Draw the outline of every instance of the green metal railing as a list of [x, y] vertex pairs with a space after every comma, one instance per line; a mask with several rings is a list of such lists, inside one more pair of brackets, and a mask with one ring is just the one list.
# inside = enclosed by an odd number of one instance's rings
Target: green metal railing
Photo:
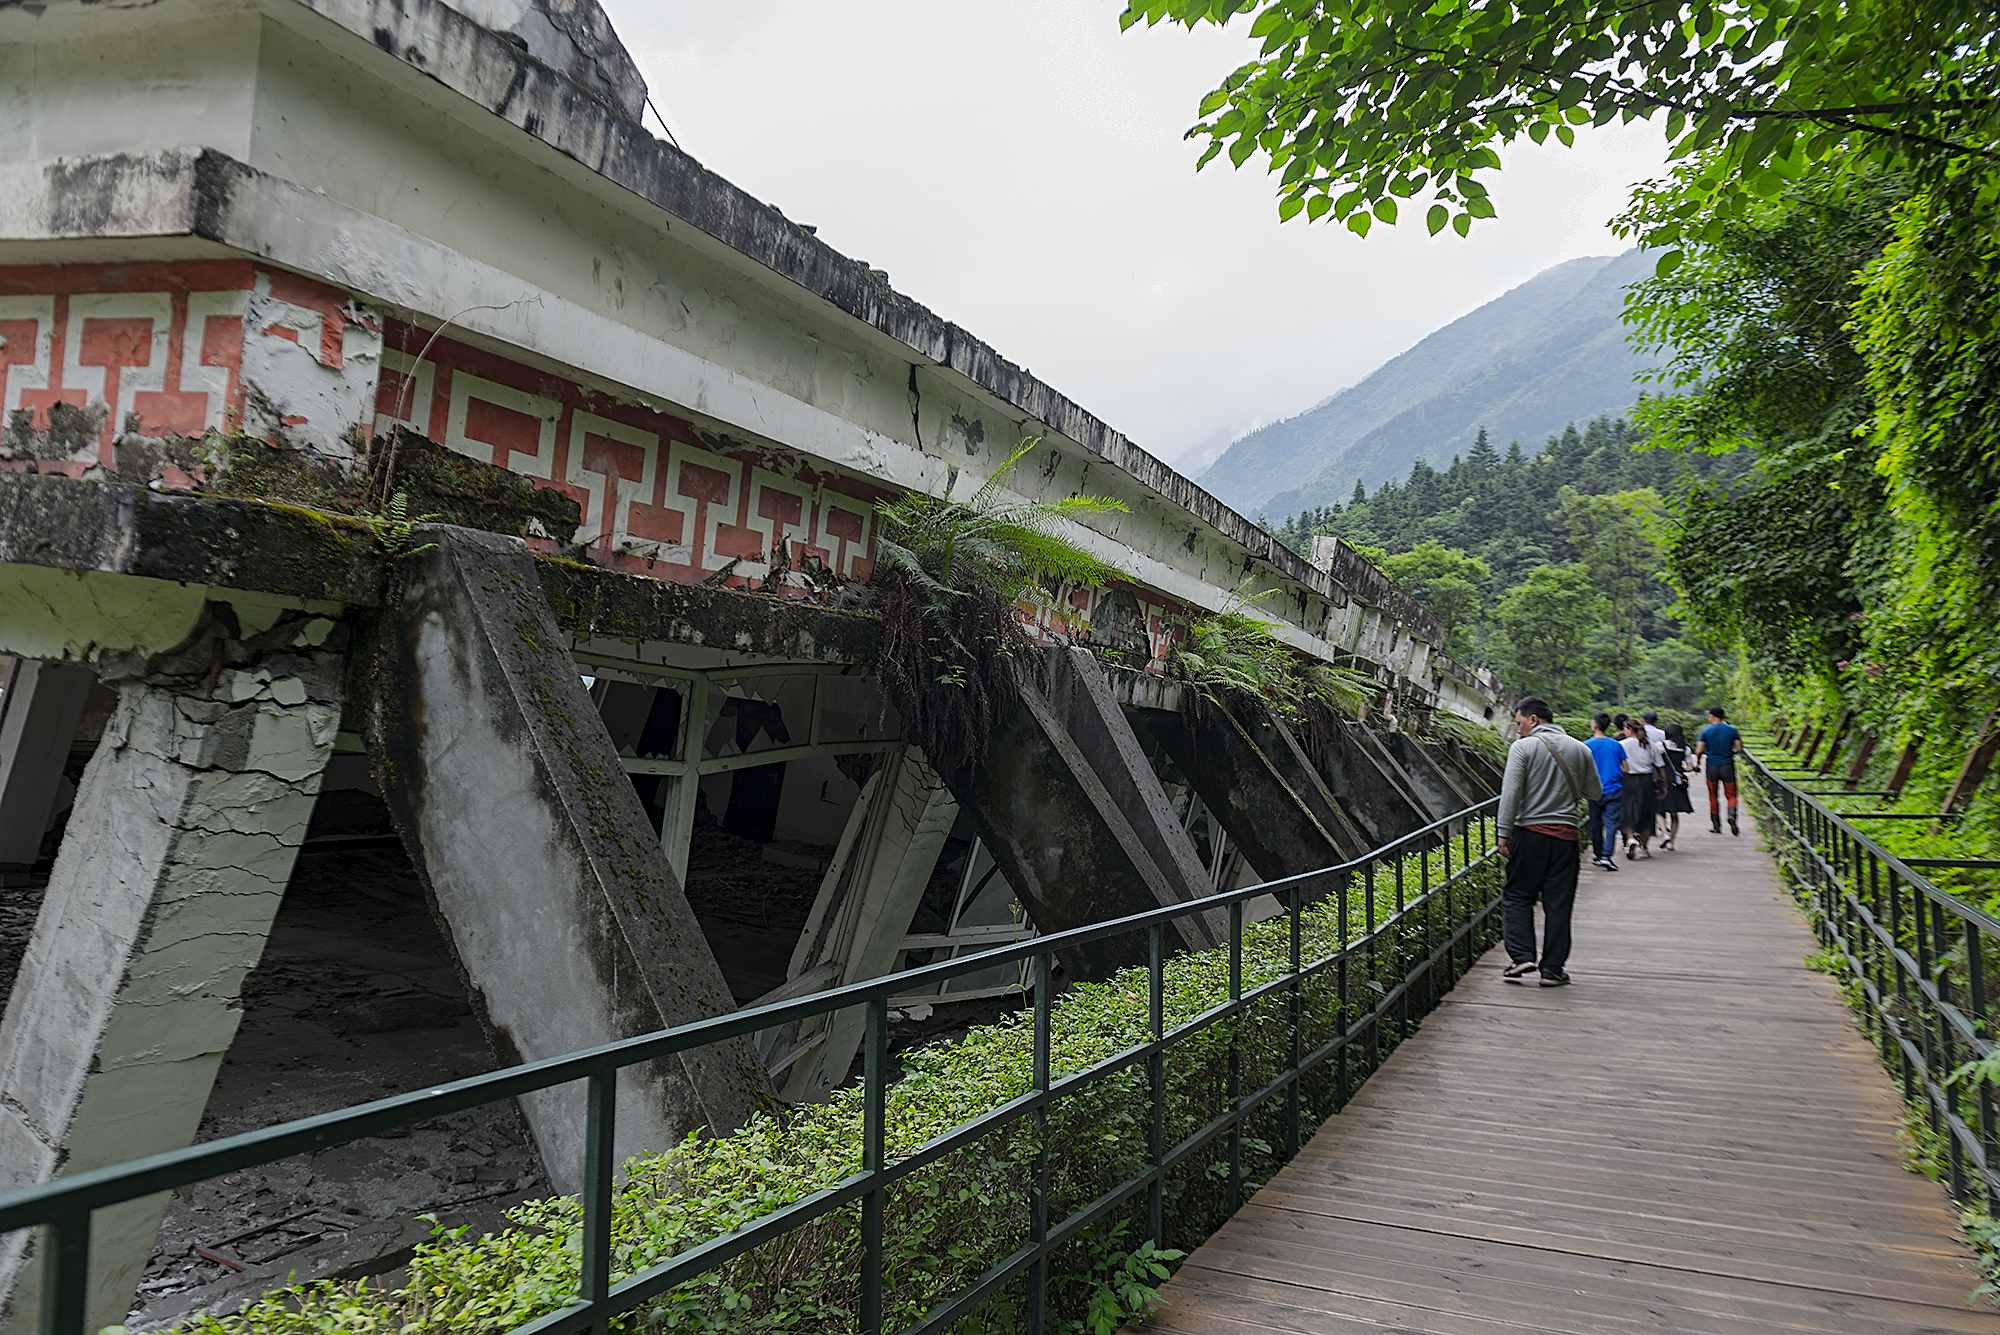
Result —
[[1748, 754], [1754, 791], [1768, 808], [1767, 833], [1774, 837], [1778, 857], [1806, 901], [1824, 949], [1835, 962], [1885, 1066], [1898, 1078], [1906, 1103], [1922, 1112], [1943, 1155], [1953, 1197], [2000, 1213], [2000, 1128], [1996, 1128], [1995, 1086], [1985, 1080], [1953, 1080], [1955, 1070], [1994, 1051], [1993, 991], [2000, 978], [2000, 920], [1934, 885], [1917, 868], [1961, 865], [1961, 860], [1898, 858], [1850, 822], [1884, 817], [1884, 813], [1838, 812], [1757, 754]]
[[[1042, 1330], [1051, 1254], [1143, 1192], [1149, 1236], [1162, 1239], [1168, 1176], [1220, 1140], [1226, 1150], [1228, 1209], [1243, 1198], [1243, 1128], [1253, 1114], [1282, 1099], [1282, 1160], [1295, 1155], [1306, 1132], [1301, 1094], [1304, 1077], [1334, 1062], [1334, 1110], [1498, 936], [1493, 798], [1345, 864], [1030, 941], [68, 1177], [0, 1196], [0, 1233], [40, 1225], [43, 1335], [81, 1335], [87, 1311], [91, 1211], [580, 1079], [588, 1088], [580, 1285], [575, 1299], [507, 1335], [609, 1330], [607, 1320], [804, 1225], [859, 1201], [863, 1251], [858, 1328], [871, 1335], [883, 1330], [884, 1206], [888, 1186], [1024, 1118], [1036, 1145], [1024, 1243], [902, 1330], [905, 1335], [944, 1330], [1006, 1284], [1025, 1277], [1027, 1330]], [[854, 1006], [866, 1007], [861, 1169], [824, 1188], [614, 1283], [611, 1248], [617, 1075], [623, 1068]], [[890, 997], [1016, 961], [1032, 970], [1032, 1089], [890, 1161], [885, 1148], [887, 1094], [892, 1078], [887, 1042]], [[1073, 947], [1143, 934], [1149, 983], [1149, 1039], [1072, 1074], [1051, 1078], [1051, 980], [1057, 959]], [[1050, 1219], [1049, 1116], [1059, 1101], [1123, 1071], [1142, 1067], [1148, 1103], [1144, 1167], [1058, 1221]], [[1169, 1146], [1166, 1056], [1190, 1038], [1265, 1003], [1279, 1003], [1290, 1034], [1282, 1071], [1258, 1087], [1244, 1090], [1233, 1043], [1223, 1110]], [[1228, 999], [1169, 1029], [1164, 1026], [1167, 929], [1178, 918], [1226, 908], [1230, 924]], [[1289, 961], [1283, 976], [1246, 988], [1242, 976], [1245, 904], [1274, 895], [1289, 923]], [[1335, 899], [1343, 934], [1357, 913], [1362, 935], [1315, 959], [1303, 958], [1301, 928], [1308, 906]], [[1345, 1022], [1325, 1043], [1306, 1044], [1308, 984], [1330, 990]], [[1400, 976], [1381, 981], [1384, 956], [1405, 962]]]

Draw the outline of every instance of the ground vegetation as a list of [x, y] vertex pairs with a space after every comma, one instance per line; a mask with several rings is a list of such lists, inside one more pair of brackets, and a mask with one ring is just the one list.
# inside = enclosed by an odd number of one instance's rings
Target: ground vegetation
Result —
[[[187, 1329], [205, 1335], [311, 1335], [506, 1330], [569, 1302], [579, 1283], [581, 1210], [575, 1197], [555, 1197], [514, 1208], [511, 1227], [479, 1238], [457, 1229], [420, 1248], [402, 1289], [333, 1281], [280, 1291], [233, 1316], [196, 1319]], [[613, 1222], [614, 1277], [629, 1275], [837, 1182], [859, 1169], [863, 1098], [850, 1086], [823, 1103], [756, 1115], [739, 1131], [633, 1159], [618, 1190]], [[1023, 1241], [1036, 1146], [1025, 1119], [902, 1180], [888, 1191], [885, 1327], [906, 1327]], [[1302, 911], [1301, 956], [1308, 964], [1372, 938], [1341, 972], [1321, 971], [1306, 983], [1304, 1043], [1310, 1052], [1360, 1020], [1453, 930], [1490, 911], [1499, 883], [1491, 863], [1461, 872], [1428, 908], [1401, 913], [1400, 889], [1442, 881], [1435, 849]], [[835, 1332], [854, 1329], [862, 1239], [858, 1207], [837, 1211], [679, 1286], [617, 1324], [623, 1330]], [[1087, 1231], [1051, 1268], [1049, 1329], [1068, 1335], [1108, 1335], [1150, 1308], [1168, 1267], [1227, 1217], [1225, 1146], [1216, 1140], [1168, 1177], [1166, 1238], [1137, 1243], [1144, 1200]], [[1032, 1088], [1033, 1040], [1025, 1013], [903, 1056], [902, 1074], [886, 1095], [890, 1160]], [[1145, 1167], [1149, 1128], [1143, 1063], [1067, 1094], [1050, 1113], [1051, 1215], [1062, 1216]], [[1289, 1059], [1289, 1000], [1280, 993], [1175, 1044], [1165, 1065], [1168, 1144], [1190, 1135], [1225, 1105], [1234, 1064], [1246, 1089], [1273, 1078]], [[1056, 1080], [1111, 1058], [1151, 1038], [1146, 969], [1070, 987], [1053, 1005], [1051, 1053]], [[1220, 948], [1177, 956], [1165, 964], [1164, 1023], [1169, 1031], [1228, 1000], [1232, 952]], [[1393, 1006], [1349, 1063], [1318, 1067], [1301, 1086], [1308, 1124], [1333, 1112], [1343, 1071], [1356, 1084], [1407, 1034]], [[1282, 918], [1247, 926], [1239, 963], [1246, 991], [1284, 974], [1290, 957], [1290, 923]], [[1280, 1165], [1282, 1098], [1247, 1123], [1242, 1147], [1246, 1192], [1255, 1192]], [[1025, 1328], [1019, 1284], [998, 1292], [954, 1329], [997, 1335]]]

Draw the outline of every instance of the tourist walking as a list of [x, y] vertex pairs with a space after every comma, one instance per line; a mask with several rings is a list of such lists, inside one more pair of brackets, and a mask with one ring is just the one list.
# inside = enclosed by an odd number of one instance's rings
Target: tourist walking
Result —
[[[1571, 946], [1571, 924], [1580, 860], [1580, 824], [1588, 802], [1602, 797], [1597, 768], [1590, 750], [1553, 723], [1549, 704], [1532, 696], [1517, 704], [1514, 717], [1520, 737], [1509, 748], [1498, 809], [1498, 847], [1506, 865], [1502, 904], [1503, 941], [1511, 962], [1502, 970], [1505, 982], [1553, 987], [1570, 983], [1565, 967]], [[1539, 899], [1543, 914], [1542, 949], [1536, 954], [1533, 907]]]
[[1726, 794], [1728, 827], [1732, 835], [1739, 835], [1736, 759], [1743, 749], [1740, 732], [1726, 721], [1726, 712], [1720, 705], [1707, 710], [1709, 722], [1698, 734], [1695, 751], [1704, 769], [1711, 820], [1711, 832], [1719, 834], [1723, 826], [1718, 801], [1718, 785]]
[[1663, 851], [1675, 848], [1681, 814], [1691, 814], [1693, 810], [1689, 790], [1689, 773], [1691, 754], [1681, 725], [1677, 722], [1670, 722], [1664, 726], [1660, 776], [1664, 781], [1660, 788], [1659, 808], [1656, 815], [1667, 822], [1667, 833], [1660, 846]]
[[1621, 815], [1626, 842], [1627, 861], [1651, 857], [1650, 843], [1654, 828], [1656, 771], [1659, 764], [1658, 754], [1648, 740], [1643, 720], [1634, 716], [1626, 721], [1625, 734], [1620, 743], [1625, 753], [1627, 777], [1621, 789]]
[[1593, 719], [1593, 734], [1586, 742], [1598, 772], [1601, 796], [1590, 801], [1588, 811], [1589, 828], [1594, 851], [1593, 864], [1602, 869], [1615, 872], [1620, 869], [1614, 855], [1619, 845], [1621, 788], [1625, 764], [1624, 750], [1610, 734], [1613, 718], [1607, 713], [1599, 713]]

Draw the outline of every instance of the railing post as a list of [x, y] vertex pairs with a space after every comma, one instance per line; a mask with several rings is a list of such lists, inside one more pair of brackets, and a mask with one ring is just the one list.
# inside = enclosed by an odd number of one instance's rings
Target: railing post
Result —
[[608, 1300], [611, 1278], [611, 1257], [617, 1068], [596, 1072], [588, 1078], [584, 1210], [581, 1265], [581, 1298], [590, 1305], [591, 1330], [599, 1335], [610, 1335]]
[[[1984, 986], [1983, 939], [1979, 927], [1968, 918], [1964, 924], [1965, 949], [1967, 962], [1966, 1003], [1976, 1037], [1990, 1044], [1991, 1036]], [[2000, 1140], [1996, 1140], [1996, 1119], [1991, 1080], [1980, 1079], [1974, 1082], [1974, 1093], [1976, 1118], [1987, 1171], [1981, 1173], [1980, 1194], [1990, 1211], [1994, 1201], [1993, 1168], [2000, 1165]], [[1976, 1058], [1981, 1055], [1976, 1048], [1970, 1055]]]
[[[1289, 1017], [1289, 1070], [1291, 1074], [1287, 1104], [1287, 1160], [1297, 1156], [1301, 1142], [1301, 1079], [1303, 1004], [1301, 970], [1303, 892], [1295, 882], [1289, 893], [1289, 966], [1291, 979]], [[1343, 874], [1337, 890], [1338, 906], [1344, 932], [1347, 877]]]
[[[1149, 1108], [1148, 1113], [1148, 1165], [1153, 1172], [1148, 1191], [1148, 1231], [1156, 1245], [1163, 1242], [1163, 1183], [1159, 1171], [1164, 1155], [1165, 1119], [1164, 1054], [1156, 1049], [1148, 1059]], [[1163, 927], [1155, 922], [1149, 928], [1149, 1039], [1156, 1045], [1163, 1039], [1164, 998], [1163, 971]]]
[[88, 1208], [65, 1214], [42, 1227], [43, 1285], [39, 1326], [44, 1335], [83, 1335], [87, 1310], [91, 1217]]
[[[863, 1153], [863, 1169], [870, 1177], [870, 1186], [863, 1197], [862, 1234], [864, 1253], [861, 1279], [860, 1328], [864, 1335], [878, 1335], [882, 1327], [882, 1310], [885, 1190], [880, 1177], [885, 1161], [886, 1131], [887, 1041], [887, 996], [876, 996], [867, 1002], [865, 1027]], [[1039, 1051], [1043, 999], [1046, 988], [1037, 993], [1037, 1043]]]
[[[1231, 1017], [1230, 1042], [1227, 1075], [1227, 1101], [1231, 1114], [1241, 1113], [1241, 1041], [1243, 1018], [1240, 1013]], [[1229, 1000], [1233, 1003], [1241, 1000], [1242, 916], [1242, 902], [1239, 898], [1229, 905], [1230, 935], [1229, 980]], [[1241, 1124], [1239, 1120], [1231, 1122], [1227, 1144], [1228, 1168], [1228, 1210], [1233, 1214], [1241, 1205]]]
[[1036, 984], [1033, 1023], [1032, 1089], [1044, 1096], [1033, 1117], [1036, 1146], [1030, 1201], [1029, 1232], [1035, 1254], [1029, 1269], [1028, 1331], [1033, 1335], [1040, 1335], [1044, 1328], [1048, 1286], [1048, 1215], [1050, 1110], [1046, 1097], [1051, 1081], [1052, 953], [1045, 951], [1035, 956]]

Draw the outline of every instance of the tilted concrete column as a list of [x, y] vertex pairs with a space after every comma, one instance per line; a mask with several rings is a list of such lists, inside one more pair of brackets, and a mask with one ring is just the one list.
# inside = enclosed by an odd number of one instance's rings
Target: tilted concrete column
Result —
[[[406, 559], [401, 602], [383, 613], [369, 652], [366, 728], [380, 786], [441, 922], [476, 1009], [503, 1062], [537, 1060], [733, 1011], [734, 1001], [573, 661], [540, 589], [532, 557], [521, 540], [447, 526], [423, 526], [415, 541], [431, 548]], [[754, 1045], [741, 1040], [630, 1068], [620, 1077], [616, 1146], [619, 1157], [669, 1147], [696, 1129], [731, 1131], [748, 1115], [764, 1081]], [[520, 1100], [552, 1180], [565, 1192], [579, 1189], [583, 1172], [585, 1090], [579, 1085], [537, 1092]]]
[[1147, 709], [1133, 710], [1135, 725], [1169, 756], [1262, 880], [1272, 880], [1346, 861], [1340, 838], [1309, 810], [1306, 801], [1237, 719], [1224, 709], [1211, 705], [1197, 715], [1191, 726], [1181, 713]]
[[1456, 781], [1458, 788], [1469, 795], [1474, 803], [1497, 795], [1501, 776], [1499, 771], [1488, 763], [1475, 761], [1476, 752], [1471, 748], [1455, 741], [1446, 741], [1426, 745], [1426, 753]]
[[1476, 801], [1455, 776], [1449, 773], [1420, 741], [1404, 733], [1386, 733], [1379, 738], [1429, 809], [1433, 821], [1465, 809]]
[[[952, 790], [1037, 927], [1047, 934], [1186, 901], [1177, 878], [1170, 880], [1146, 848], [1119, 805], [1037, 688], [1023, 685], [1021, 704], [991, 740], [982, 764], [947, 777]], [[1121, 965], [1145, 958], [1142, 940], [1105, 942], [1063, 955], [1064, 968], [1075, 978], [1102, 978]], [[1205, 947], [1226, 939], [1225, 915], [1215, 912], [1183, 918], [1167, 938], [1171, 946]]]
[[1363, 724], [1347, 723], [1332, 730], [1321, 772], [1340, 807], [1354, 818], [1367, 834], [1373, 846], [1380, 847], [1421, 829], [1433, 819], [1422, 801], [1411, 792], [1397, 765]]
[[35, 862], [54, 807], [62, 771], [94, 674], [85, 666], [17, 658], [0, 683], [6, 690], [0, 701], [0, 884], [10, 875], [24, 872]]
[[1310, 816], [1330, 835], [1341, 860], [1359, 857], [1373, 847], [1361, 827], [1342, 810], [1295, 733], [1275, 711], [1261, 706], [1241, 710], [1233, 715], [1246, 736], [1251, 739]]
[[[331, 621], [304, 618], [260, 638], [277, 647], [249, 666], [213, 671], [239, 643], [209, 618], [178, 660], [183, 672], [122, 681], [118, 705], [81, 783], [75, 809], [0, 1030], [0, 1190], [185, 1146], [193, 1141], [221, 1059], [237, 1031], [241, 981], [258, 961], [301, 843], [339, 723], [340, 653], [286, 645], [333, 630]], [[167, 1199], [162, 1195], [96, 1212], [88, 1329], [122, 1322], [151, 1251]], [[0, 1257], [0, 1296], [13, 1287], [9, 1332], [33, 1329], [41, 1284], [28, 1239], [15, 1234]]]
[[1147, 851], [1182, 901], [1213, 894], [1210, 880], [1129, 720], [1116, 702], [1103, 673], [1091, 652], [1073, 647], [1050, 650], [1052, 677], [1049, 705]]
[[[891, 971], [958, 812], [957, 803], [916, 746], [890, 753], [863, 787], [791, 962], [790, 984], [779, 991], [801, 994], [880, 977]], [[858, 1007], [807, 1023], [798, 1034], [784, 1033], [772, 1053], [773, 1065], [789, 1062], [785, 1070], [772, 1073], [784, 1101], [794, 1103], [820, 1099], [845, 1080], [863, 1035], [865, 1015]]]

